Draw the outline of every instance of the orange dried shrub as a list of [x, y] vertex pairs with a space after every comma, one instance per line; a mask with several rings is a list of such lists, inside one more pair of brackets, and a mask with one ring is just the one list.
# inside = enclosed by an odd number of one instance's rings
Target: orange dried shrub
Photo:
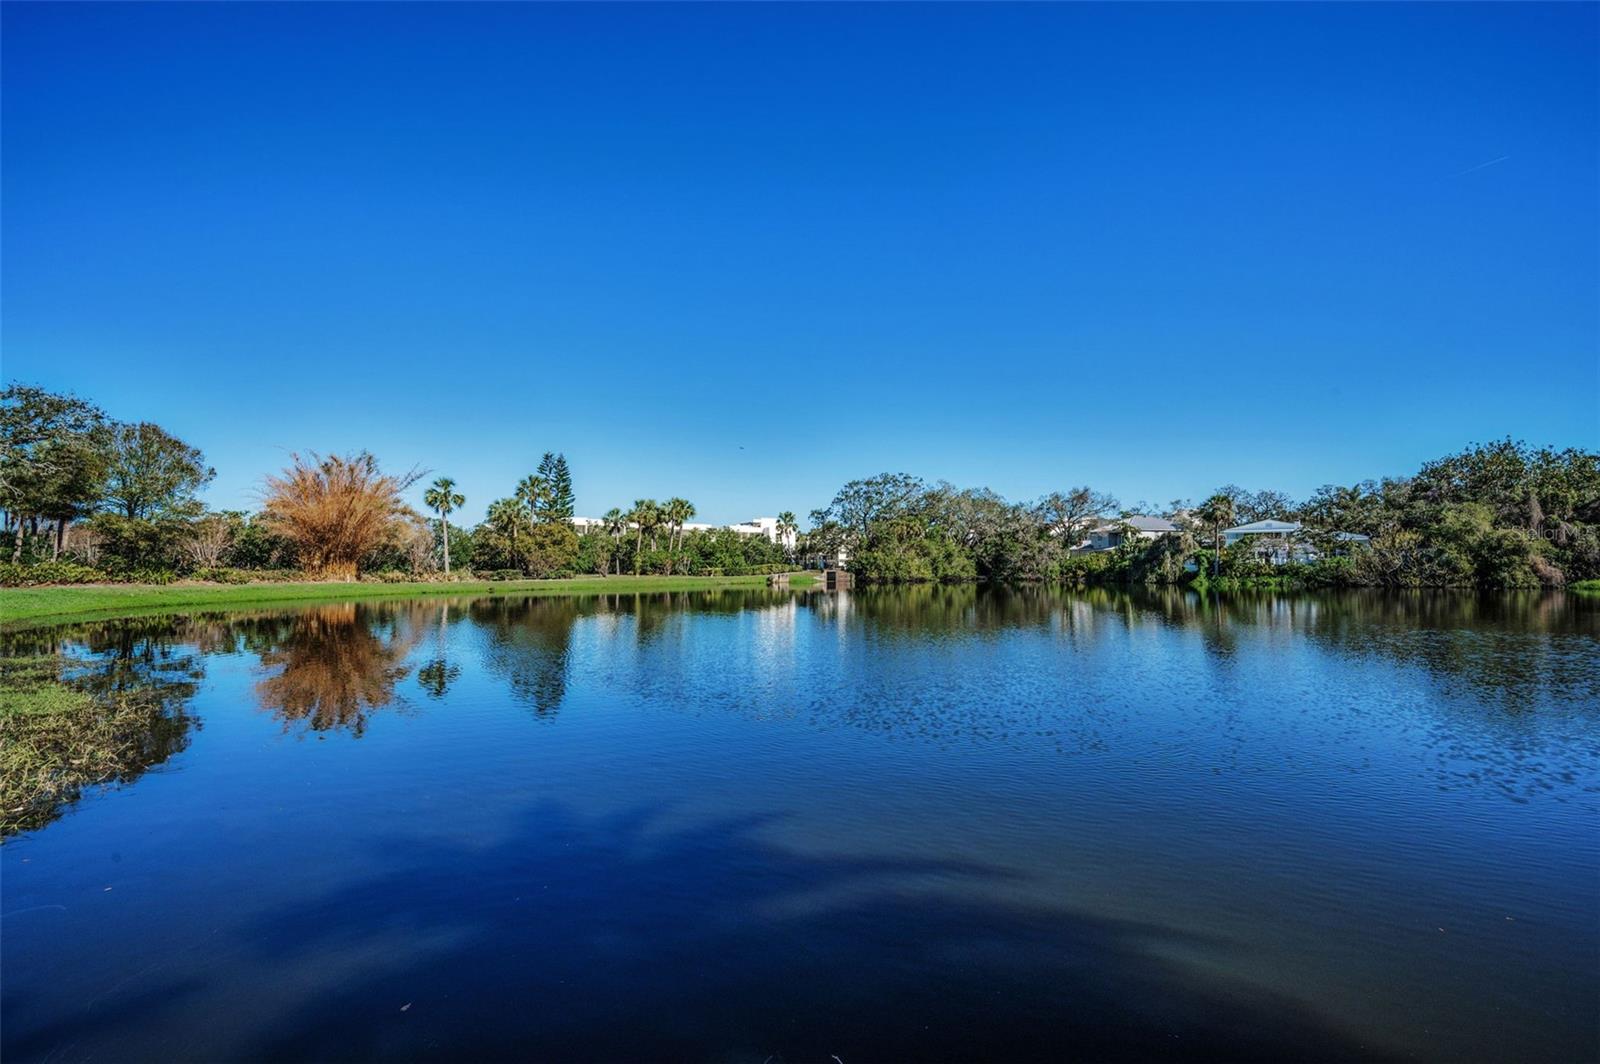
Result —
[[349, 457], [291, 454], [291, 464], [280, 475], [267, 477], [263, 514], [275, 530], [295, 543], [302, 568], [315, 579], [353, 580], [357, 577], [361, 560], [396, 534], [396, 525], [416, 517], [400, 495], [423, 474], [417, 470], [400, 477], [383, 473], [373, 455], [364, 451]]

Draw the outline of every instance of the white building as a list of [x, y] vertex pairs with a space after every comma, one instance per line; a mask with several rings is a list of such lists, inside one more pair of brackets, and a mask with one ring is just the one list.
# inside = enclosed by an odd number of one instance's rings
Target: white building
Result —
[[780, 533], [778, 517], [758, 517], [747, 521], [727, 526], [731, 530], [744, 535], [761, 535], [774, 543], [778, 543], [790, 550], [794, 548], [796, 541], [796, 533], [790, 529], [785, 529]]
[[1249, 536], [1263, 536], [1289, 538], [1298, 534], [1302, 529], [1302, 523], [1274, 520], [1257, 521], [1224, 529], [1222, 533], [1225, 545], [1231, 545]]
[[[1283, 564], [1289, 561], [1304, 562], [1315, 561], [1321, 554], [1303, 535], [1307, 531], [1301, 523], [1268, 519], [1224, 529], [1222, 533], [1224, 544], [1229, 546], [1251, 537], [1261, 537], [1261, 544], [1257, 552], [1260, 556], [1274, 564]], [[1369, 543], [1369, 537], [1358, 533], [1335, 532], [1330, 535], [1334, 542], [1348, 545]]]
[[[682, 527], [685, 532], [710, 532], [725, 528], [738, 534], [753, 536], [760, 535], [775, 543], [780, 543], [788, 549], [794, 549], [797, 534], [791, 530], [786, 530], [780, 539], [778, 518], [774, 517], [758, 517], [745, 522], [722, 526], [706, 523], [686, 522]], [[577, 532], [581, 534], [593, 531], [604, 531], [607, 525], [603, 518], [575, 516], [569, 520]], [[636, 527], [634, 523], [628, 521], [624, 526], [631, 531]]]

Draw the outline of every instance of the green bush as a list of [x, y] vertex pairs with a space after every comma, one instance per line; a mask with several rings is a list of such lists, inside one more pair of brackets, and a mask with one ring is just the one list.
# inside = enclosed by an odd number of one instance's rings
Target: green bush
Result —
[[56, 584], [80, 584], [106, 582], [109, 578], [105, 573], [92, 567], [65, 561], [48, 561], [30, 564], [0, 563], [0, 587], [20, 587]]
[[1057, 570], [1056, 576], [1059, 581], [1070, 586], [1079, 586], [1096, 580], [1103, 576], [1111, 567], [1113, 560], [1110, 552], [1095, 552], [1093, 553], [1069, 554], [1063, 558]]

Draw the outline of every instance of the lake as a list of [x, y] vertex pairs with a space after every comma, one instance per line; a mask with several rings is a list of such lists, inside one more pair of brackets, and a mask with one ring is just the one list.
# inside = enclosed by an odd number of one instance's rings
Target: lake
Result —
[[7, 654], [62, 651], [78, 684], [158, 692], [168, 715], [116, 787], [95, 788], [0, 846], [5, 1060], [454, 1059], [813, 1061], [1216, 1058], [1576, 1061], [1600, 1056], [1600, 598], [1555, 594], [1236, 597], [922, 587], [837, 593], [715, 592], [646, 596], [433, 598], [134, 619], [10, 635]]

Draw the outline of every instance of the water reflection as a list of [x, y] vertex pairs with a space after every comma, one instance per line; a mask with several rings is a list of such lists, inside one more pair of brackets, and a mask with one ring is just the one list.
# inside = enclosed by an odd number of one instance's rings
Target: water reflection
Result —
[[405, 660], [421, 634], [401, 612], [393, 609], [365, 610], [355, 604], [307, 608], [288, 617], [259, 652], [261, 668], [272, 672], [254, 687], [260, 707], [282, 720], [286, 730], [297, 725], [315, 732], [344, 730], [359, 738], [366, 730], [371, 714], [395, 701], [397, 684], [411, 672]]
[[0, 782], [0, 834], [37, 830], [57, 819], [92, 786], [128, 785], [186, 748], [199, 723], [188, 711], [188, 703], [205, 675], [204, 657], [176, 639], [169, 623], [144, 621], [117, 625], [82, 625], [69, 632], [58, 630], [7, 636], [0, 648], [0, 696], [7, 704], [0, 716], [0, 742], [3, 746], [4, 778]]
[[430, 661], [418, 669], [417, 676], [419, 684], [431, 699], [441, 699], [447, 694], [449, 687], [461, 676], [461, 668], [441, 658]]
[[[5, 1057], [156, 1057], [180, 1044], [194, 1058], [499, 1056], [856, 1059], [1118, 1056], [1578, 1059], [1592, 1042], [1597, 850], [1591, 825], [1600, 785], [1600, 603], [1562, 596], [1237, 596], [926, 587], [855, 592], [429, 599], [134, 621], [33, 634], [6, 653], [56, 652], [86, 688], [154, 692], [167, 713], [208, 716], [177, 770], [29, 838], [6, 863]], [[281, 730], [368, 737], [362, 742], [277, 742]], [[152, 727], [152, 764], [183, 748]]]
[[473, 602], [468, 614], [484, 638], [483, 661], [489, 672], [505, 680], [512, 697], [542, 717], [556, 714], [566, 695], [572, 629], [579, 618], [592, 615], [604, 606], [598, 599], [565, 597], [515, 598], [502, 596]]
[[[1239, 713], [1265, 678], [1238, 671], [1245, 661], [1292, 662], [1294, 649], [1313, 648], [1325, 657], [1315, 667], [1336, 683], [1338, 669], [1381, 663], [1431, 679], [1431, 692], [1399, 684], [1384, 693], [1393, 706], [1324, 704], [1321, 714], [1402, 713], [1418, 717], [1418, 748], [1431, 751], [1441, 787], [1490, 787], [1518, 801], [1540, 792], [1590, 788], [1600, 749], [1593, 718], [1600, 703], [1600, 600], [1561, 594], [1378, 593], [1201, 596], [1175, 589], [1059, 591], [932, 585], [837, 594], [758, 590], [568, 597], [501, 596], [347, 604], [247, 613], [201, 612], [10, 633], [0, 643], [3, 655], [62, 655], [61, 682], [102, 699], [141, 693], [160, 707], [144, 740], [124, 744], [128, 761], [110, 776], [127, 781], [184, 748], [195, 721], [186, 712], [212, 654], [249, 654], [257, 659], [256, 703], [290, 730], [363, 736], [377, 712], [406, 705], [402, 681], [431, 702], [443, 702], [475, 665], [541, 719], [560, 712], [574, 678], [576, 633], [605, 648], [592, 681], [693, 712], [816, 721], [939, 742], [1034, 742], [1065, 752], [1106, 750], [1131, 718], [1125, 692], [1160, 675], [1186, 684], [1156, 696], [1167, 709], [1200, 690], [1217, 705], [1214, 726], [1241, 746], [1249, 729]], [[691, 622], [706, 615], [736, 622], [710, 642]], [[1072, 654], [1050, 653], [1013, 637], [1044, 640]], [[824, 635], [836, 648], [825, 654], [810, 644]]]

